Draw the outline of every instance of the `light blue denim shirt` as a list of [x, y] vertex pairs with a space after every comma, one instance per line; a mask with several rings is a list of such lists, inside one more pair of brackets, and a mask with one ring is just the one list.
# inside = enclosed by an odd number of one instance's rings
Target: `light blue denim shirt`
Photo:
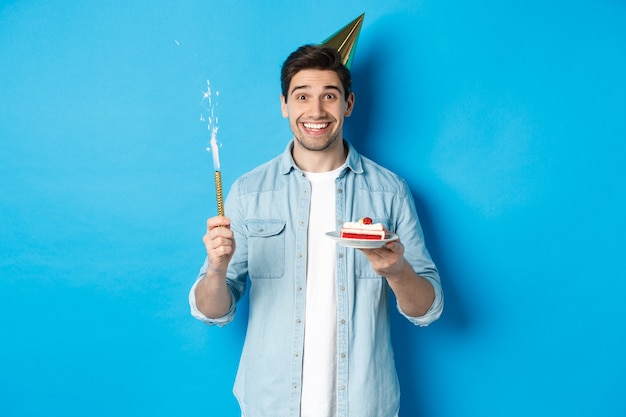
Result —
[[[233, 320], [237, 302], [246, 290], [250, 278], [248, 327], [234, 389], [244, 417], [299, 417], [304, 337], [308, 218], [311, 188], [309, 183], [291, 157], [291, 142], [283, 154], [239, 178], [233, 185], [225, 204], [225, 213], [230, 219], [236, 242], [236, 251], [228, 269], [227, 278], [233, 301], [231, 309], [224, 317], [212, 321], [197, 310], [195, 300], [195, 287], [208, 268], [206, 260], [188, 296], [193, 316], [208, 324], [222, 326]], [[385, 279], [375, 273], [360, 250], [336, 245], [337, 323], [337, 394], [338, 417], [393, 417], [398, 415], [400, 394], [390, 336], [390, 289]], [[406, 183], [396, 175], [359, 154], [347, 141], [349, 151], [345, 165], [336, 181], [336, 216], [338, 228], [345, 222], [368, 216], [398, 234], [405, 247], [405, 257], [417, 273], [431, 282], [435, 290], [435, 300], [427, 313], [420, 317], [410, 317], [397, 309], [415, 325], [425, 326], [438, 318], [443, 310], [443, 297], [437, 270], [426, 248], [413, 199]]]

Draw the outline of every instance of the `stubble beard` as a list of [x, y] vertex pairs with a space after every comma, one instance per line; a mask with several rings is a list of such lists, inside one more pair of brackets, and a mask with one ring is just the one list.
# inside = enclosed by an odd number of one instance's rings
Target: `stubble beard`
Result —
[[327, 150], [331, 147], [339, 140], [341, 141], [342, 139], [339, 132], [334, 132], [329, 136], [321, 136], [318, 138], [309, 138], [306, 134], [296, 131], [294, 134], [295, 139], [300, 145], [303, 149], [310, 151], [319, 152]]

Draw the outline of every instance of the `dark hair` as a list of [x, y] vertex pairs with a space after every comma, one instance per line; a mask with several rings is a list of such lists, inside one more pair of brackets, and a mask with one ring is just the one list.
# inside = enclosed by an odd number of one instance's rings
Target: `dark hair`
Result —
[[295, 74], [302, 70], [311, 69], [324, 70], [328, 70], [336, 72], [340, 79], [345, 92], [345, 99], [347, 100], [351, 92], [351, 87], [352, 81], [350, 71], [342, 62], [342, 58], [340, 54], [336, 49], [320, 45], [305, 45], [290, 54], [283, 64], [281, 71], [281, 89], [286, 102], [288, 95], [288, 91], [291, 80]]

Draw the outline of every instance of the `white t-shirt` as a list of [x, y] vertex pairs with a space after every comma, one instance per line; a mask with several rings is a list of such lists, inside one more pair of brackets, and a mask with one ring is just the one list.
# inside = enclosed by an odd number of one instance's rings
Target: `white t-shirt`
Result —
[[320, 173], [304, 173], [311, 185], [311, 201], [308, 231], [308, 250], [306, 304], [301, 413], [301, 417], [336, 417], [336, 391], [337, 319], [335, 265], [335, 243], [326, 236], [325, 232], [335, 230], [335, 181], [341, 169]]

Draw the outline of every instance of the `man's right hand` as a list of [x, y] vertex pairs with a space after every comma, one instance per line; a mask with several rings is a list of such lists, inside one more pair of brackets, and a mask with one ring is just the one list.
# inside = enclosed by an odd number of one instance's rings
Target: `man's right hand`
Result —
[[228, 265], [235, 251], [235, 244], [234, 235], [230, 227], [230, 219], [223, 216], [218, 216], [207, 219], [207, 231], [203, 238], [208, 258], [209, 269], [206, 274], [213, 273], [225, 277]]
[[208, 258], [208, 267], [205, 276], [198, 284], [195, 290], [196, 304], [199, 311], [203, 313], [206, 317], [213, 318], [223, 317], [229, 310], [231, 306], [231, 295], [226, 282], [226, 272], [230, 261], [235, 251], [235, 244], [234, 235], [230, 227], [230, 219], [222, 216], [216, 216], [207, 220], [207, 231], [203, 238]]

